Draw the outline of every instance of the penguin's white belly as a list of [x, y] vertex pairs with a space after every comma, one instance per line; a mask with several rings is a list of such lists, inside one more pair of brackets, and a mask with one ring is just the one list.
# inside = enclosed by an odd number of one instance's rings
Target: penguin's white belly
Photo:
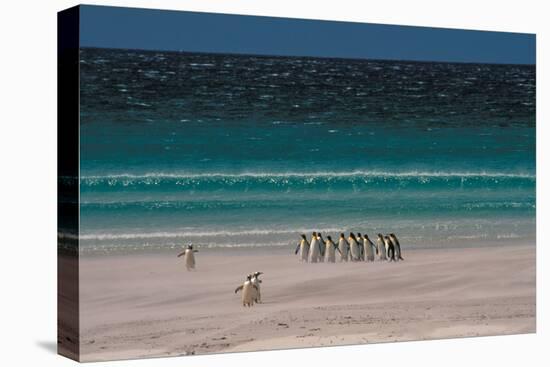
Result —
[[242, 299], [243, 305], [247, 305], [249, 306], [253, 305], [255, 294], [255, 290], [253, 285], [249, 282], [243, 286], [242, 295]]
[[320, 253], [319, 248], [318, 242], [317, 240], [313, 240], [311, 243], [310, 254], [310, 262], [316, 263], [318, 261], [319, 253]]
[[185, 263], [188, 270], [196, 268], [195, 267], [195, 261], [194, 254], [192, 250], [187, 250], [185, 254]]
[[348, 261], [348, 256], [346, 243], [344, 241], [340, 241], [339, 245], [340, 255], [340, 261]]
[[359, 258], [359, 250], [358, 245], [355, 240], [354, 242], [353, 239], [350, 243], [350, 247], [351, 255], [352, 259], [354, 260]]
[[333, 245], [334, 244], [328, 244], [326, 245], [325, 256], [325, 260], [328, 262], [335, 262], [335, 249]]
[[372, 261], [374, 260], [374, 255], [373, 246], [367, 241], [365, 241], [364, 244], [365, 252], [367, 256], [367, 260]]

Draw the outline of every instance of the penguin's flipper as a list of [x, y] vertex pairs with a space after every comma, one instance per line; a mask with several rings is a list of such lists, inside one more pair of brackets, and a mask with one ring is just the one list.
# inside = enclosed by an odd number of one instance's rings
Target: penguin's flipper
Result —
[[295, 253], [295, 255], [298, 254], [300, 247], [301, 244], [299, 243], [296, 248]]
[[199, 252], [199, 250], [193, 250], [194, 254], [195, 253]]
[[258, 291], [258, 289], [257, 285], [253, 284], [254, 289], [257, 291]]
[[181, 253], [176, 256], [179, 257], [180, 257], [184, 255], [185, 253], [185, 251], [181, 252]]
[[241, 285], [235, 289], [235, 294], [239, 291], [243, 289], [243, 285]]
[[337, 245], [336, 244], [334, 245], [336, 250], [340, 253], [341, 256], [342, 254], [342, 253]]

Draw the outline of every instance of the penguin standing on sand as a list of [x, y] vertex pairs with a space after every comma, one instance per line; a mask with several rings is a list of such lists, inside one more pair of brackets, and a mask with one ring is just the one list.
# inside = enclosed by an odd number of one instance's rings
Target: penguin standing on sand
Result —
[[238, 291], [242, 291], [242, 299], [243, 307], [250, 307], [254, 305], [256, 292], [258, 291], [257, 286], [252, 283], [252, 275], [248, 274], [246, 278], [245, 282], [241, 285], [235, 289], [235, 295]]
[[260, 284], [263, 281], [259, 279], [259, 276], [264, 273], [262, 272], [256, 272], [252, 275], [251, 279], [251, 283], [256, 286], [256, 291], [253, 298], [255, 303], [262, 303], [261, 300], [261, 289]]
[[390, 240], [394, 246], [395, 250], [395, 256], [397, 261], [402, 260], [403, 260], [400, 244], [395, 234], [393, 233], [392, 232], [389, 236]]
[[325, 241], [322, 236], [321, 232], [317, 232], [317, 237], [319, 242], [320, 248], [319, 258], [319, 262], [324, 262], [325, 254]]
[[374, 251], [375, 245], [374, 244], [369, 238], [367, 234], [365, 234], [363, 240], [364, 247], [365, 261], [371, 262], [374, 261], [375, 255], [374, 256]]
[[332, 240], [331, 236], [327, 236], [327, 239], [325, 243], [325, 261], [328, 263], [335, 263], [336, 259], [336, 251], [340, 252], [340, 250], [336, 244]]
[[184, 260], [187, 270], [190, 271], [195, 269], [195, 258], [194, 253], [198, 252], [198, 250], [194, 250], [193, 248], [193, 244], [189, 244], [185, 250], [176, 256], [179, 257], [184, 256]]
[[350, 257], [351, 261], [358, 261], [360, 255], [359, 251], [359, 247], [355, 236], [351, 231], [348, 239], [350, 250]]
[[319, 259], [321, 252], [321, 245], [320, 243], [316, 232], [312, 232], [312, 238], [310, 244], [309, 257], [309, 261], [312, 263], [317, 263]]
[[301, 234], [301, 240], [298, 245], [295, 251], [295, 255], [296, 254], [300, 253], [300, 261], [303, 262], [308, 262], [308, 257], [309, 253], [310, 245], [306, 238], [305, 234]]
[[396, 261], [395, 256], [395, 249], [393, 244], [391, 241], [389, 236], [384, 236], [384, 240], [387, 251], [388, 261]]
[[387, 251], [384, 240], [382, 234], [378, 233], [377, 236], [377, 245], [379, 260], [383, 260], [383, 261], [387, 260]]
[[349, 250], [350, 246], [345, 237], [344, 233], [341, 233], [339, 238], [338, 247], [340, 256], [339, 258], [340, 262], [344, 262], [343, 261], [347, 262], [348, 260], [349, 254]]
[[358, 243], [359, 255], [359, 261], [363, 261], [365, 257], [363, 242], [363, 238], [361, 234], [361, 233], [358, 232], [356, 237], [357, 245]]

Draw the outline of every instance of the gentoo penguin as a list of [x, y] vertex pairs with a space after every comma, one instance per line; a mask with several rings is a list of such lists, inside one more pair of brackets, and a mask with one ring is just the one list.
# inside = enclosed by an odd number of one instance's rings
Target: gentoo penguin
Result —
[[184, 256], [184, 260], [187, 270], [190, 271], [195, 269], [195, 258], [194, 253], [198, 252], [198, 250], [194, 250], [193, 248], [193, 244], [189, 244], [185, 250], [176, 256], [179, 257]]
[[310, 246], [310, 245], [306, 238], [305, 234], [301, 234], [301, 240], [298, 245], [295, 251], [295, 254], [299, 254], [297, 253], [300, 252], [300, 261], [303, 262], [308, 262], [308, 257]]
[[367, 234], [365, 234], [363, 238], [365, 261], [369, 262], [374, 261], [374, 256], [375, 258], [374, 251], [375, 246], [373, 243], [369, 238]]
[[339, 248], [337, 246], [333, 241], [331, 237], [332, 236], [327, 236], [327, 240], [325, 242], [325, 261], [328, 262], [335, 263], [336, 259], [336, 251], [340, 252]]
[[312, 232], [312, 238], [310, 244], [309, 257], [309, 261], [312, 263], [317, 263], [319, 259], [321, 252], [320, 243], [316, 232]]
[[349, 238], [348, 238], [350, 249], [350, 255], [351, 261], [358, 261], [360, 256], [358, 243], [354, 234], [350, 232]]
[[378, 233], [377, 236], [377, 240], [378, 252], [379, 260], [387, 260], [387, 251], [384, 240], [382, 234]]
[[349, 248], [350, 246], [345, 237], [344, 233], [341, 233], [339, 239], [338, 246], [340, 257], [340, 262], [344, 261], [346, 262], [348, 261], [349, 253]]
[[319, 262], [324, 262], [325, 254], [325, 241], [323, 238], [321, 233], [319, 232], [317, 232], [320, 249], [319, 258]]
[[259, 276], [264, 273], [262, 272], [254, 272], [256, 273], [252, 274], [251, 280], [252, 284], [256, 286], [257, 289], [253, 298], [256, 303], [261, 303], [261, 290], [260, 283], [262, 283], [262, 280], [259, 279]]
[[394, 246], [389, 237], [390, 236], [384, 236], [384, 240], [387, 251], [388, 260], [391, 262], [392, 261], [396, 261], [395, 256], [395, 250]]
[[394, 246], [395, 250], [395, 256], [397, 261], [399, 260], [403, 260], [400, 244], [395, 234], [393, 233], [392, 232], [389, 236], [390, 240]]
[[235, 289], [235, 293], [239, 292], [237, 291], [242, 291], [242, 299], [243, 307], [246, 306], [250, 307], [254, 305], [255, 295], [258, 290], [257, 286], [252, 283], [252, 275], [248, 274], [246, 278], [246, 281], [241, 285]]

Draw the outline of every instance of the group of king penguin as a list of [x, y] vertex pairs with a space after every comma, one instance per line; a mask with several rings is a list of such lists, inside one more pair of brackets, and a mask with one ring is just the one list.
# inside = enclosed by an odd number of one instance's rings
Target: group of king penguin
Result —
[[342, 262], [360, 262], [358, 261], [373, 262], [376, 258], [383, 261], [395, 262], [403, 260], [401, 248], [399, 241], [394, 233], [383, 235], [380, 233], [377, 234], [376, 246], [366, 234], [362, 235], [359, 233], [355, 234], [351, 232], [347, 238], [344, 233], [341, 233], [337, 243], [329, 235], [325, 241], [320, 232], [313, 232], [311, 241], [308, 241], [305, 234], [301, 234], [301, 239], [296, 248], [295, 254], [299, 256], [300, 261], [314, 263], [322, 262], [333, 263], [337, 261]]

